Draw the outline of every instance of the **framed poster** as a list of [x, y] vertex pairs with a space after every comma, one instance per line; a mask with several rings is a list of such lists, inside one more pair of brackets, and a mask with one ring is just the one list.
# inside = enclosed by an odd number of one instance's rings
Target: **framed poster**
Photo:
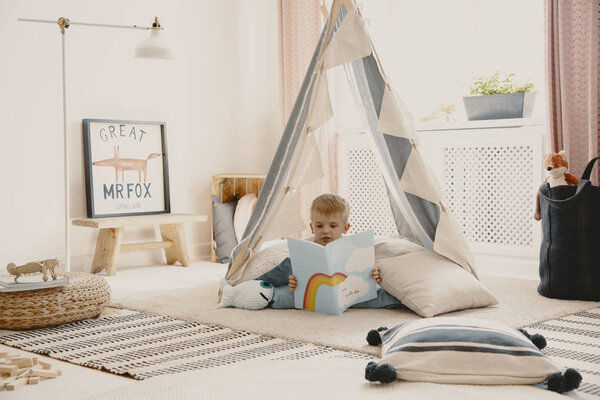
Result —
[[85, 176], [88, 218], [170, 213], [170, 207], [166, 131], [165, 122], [125, 121], [119, 120], [83, 119], [83, 133]]

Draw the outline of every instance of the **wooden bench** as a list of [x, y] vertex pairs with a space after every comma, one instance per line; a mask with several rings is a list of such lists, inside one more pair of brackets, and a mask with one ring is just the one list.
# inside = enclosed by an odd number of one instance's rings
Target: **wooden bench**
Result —
[[[99, 229], [91, 272], [96, 273], [105, 268], [108, 275], [116, 274], [118, 255], [120, 251], [135, 251], [159, 249], [164, 249], [166, 258], [167, 264], [174, 264], [177, 260], [185, 267], [189, 266], [189, 257], [185, 237], [183, 222], [207, 222], [207, 216], [195, 214], [155, 214], [153, 215], [127, 216], [121, 217], [72, 219], [72, 224], [76, 226], [90, 227]], [[155, 242], [131, 243], [121, 244], [125, 227], [145, 225], [159, 225], [161, 234], [163, 240]]]

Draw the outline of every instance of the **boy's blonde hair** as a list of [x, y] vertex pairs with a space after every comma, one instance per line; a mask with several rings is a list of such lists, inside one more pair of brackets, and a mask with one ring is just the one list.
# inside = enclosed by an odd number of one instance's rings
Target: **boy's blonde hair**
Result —
[[310, 212], [312, 217], [313, 212], [317, 212], [325, 216], [329, 216], [341, 213], [344, 223], [348, 223], [350, 207], [346, 200], [337, 194], [326, 193], [319, 196], [312, 201]]

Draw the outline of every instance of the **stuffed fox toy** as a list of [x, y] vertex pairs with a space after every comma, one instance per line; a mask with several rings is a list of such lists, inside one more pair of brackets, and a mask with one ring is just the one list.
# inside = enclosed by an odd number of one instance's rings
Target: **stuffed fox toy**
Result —
[[[567, 172], [568, 167], [568, 163], [565, 158], [566, 150], [562, 150], [557, 153], [550, 153], [545, 157], [544, 164], [544, 168], [547, 172], [548, 176], [544, 182], [549, 184], [550, 187], [562, 185], [579, 185], [579, 179], [575, 176]], [[536, 199], [536, 210], [534, 215], [534, 219], [539, 221], [541, 219], [540, 200], [539, 190]]]

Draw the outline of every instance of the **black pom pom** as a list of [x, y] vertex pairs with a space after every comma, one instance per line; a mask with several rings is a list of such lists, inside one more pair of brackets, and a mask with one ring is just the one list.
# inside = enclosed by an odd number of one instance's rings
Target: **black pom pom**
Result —
[[379, 332], [384, 331], [389, 329], [386, 327], [380, 327], [376, 330]]
[[549, 376], [547, 380], [547, 386], [549, 390], [560, 393], [566, 392], [574, 389], [578, 388], [581, 382], [582, 378], [578, 371], [574, 369], [570, 368], [565, 371], [564, 375], [559, 372], [554, 373]]
[[366, 339], [369, 344], [369, 345], [374, 346], [380, 345], [382, 342], [381, 338], [378, 331], [374, 329], [369, 331], [367, 336]]
[[393, 366], [389, 364], [383, 364], [379, 366], [374, 362], [369, 362], [365, 370], [365, 378], [371, 382], [378, 381], [382, 383], [388, 383], [392, 382], [397, 379], [396, 372]]
[[395, 369], [392, 365], [386, 363], [380, 366], [379, 369], [380, 375], [379, 373], [380, 379], [379, 377], [380, 382], [385, 383], [390, 383], [396, 380], [397, 377]]
[[367, 365], [365, 369], [365, 379], [366, 379], [370, 381], [374, 381], [378, 380], [375, 377], [378, 366], [376, 362], [370, 361]]
[[546, 347], [547, 343], [545, 337], [539, 334], [535, 334], [531, 336], [530, 339], [535, 346], [540, 350]]
[[563, 378], [561, 372], [557, 372], [552, 374], [547, 378], [547, 389], [555, 392], [562, 393], [561, 388], [562, 388]]
[[517, 330], [522, 333], [524, 335], [540, 350], [547, 346], [546, 345], [546, 340], [542, 335], [538, 334], [530, 335], [526, 330], [521, 328]]
[[564, 376], [564, 385], [565, 391], [569, 391], [578, 388], [582, 380], [582, 377], [578, 371], [572, 368], [569, 368], [565, 371]]

